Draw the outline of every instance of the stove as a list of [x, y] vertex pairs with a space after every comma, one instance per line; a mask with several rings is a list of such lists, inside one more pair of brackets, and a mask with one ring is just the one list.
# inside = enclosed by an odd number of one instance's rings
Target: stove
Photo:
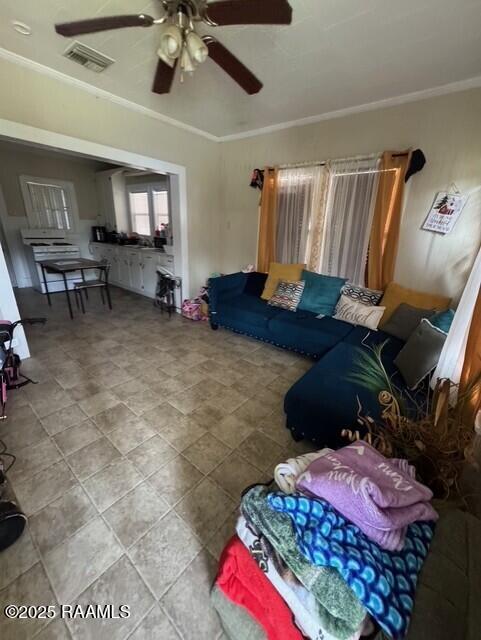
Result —
[[[42, 273], [39, 262], [45, 260], [51, 260], [80, 257], [80, 248], [76, 245], [71, 244], [67, 239], [64, 232], [60, 230], [50, 229], [22, 229], [21, 233], [33, 286], [38, 291], [45, 293], [45, 286], [43, 282]], [[47, 274], [46, 276], [50, 292], [61, 291], [65, 289], [62, 276], [58, 274]], [[81, 273], [68, 274], [68, 289], [73, 288], [74, 282], [81, 280]]]

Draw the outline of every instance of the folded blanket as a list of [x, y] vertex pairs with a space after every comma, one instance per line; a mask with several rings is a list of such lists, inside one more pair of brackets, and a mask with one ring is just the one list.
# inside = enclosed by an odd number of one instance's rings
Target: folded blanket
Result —
[[232, 603], [215, 584], [211, 591], [211, 601], [220, 618], [223, 629], [230, 640], [265, 640], [266, 636], [261, 626], [249, 615], [245, 609]]
[[[331, 635], [323, 628], [319, 617], [317, 603], [314, 597], [298, 580], [277, 554], [270, 544], [256, 529], [252, 524], [247, 522], [242, 515], [237, 522], [236, 531], [240, 539], [249, 551], [261, 570], [265, 573], [272, 585], [287, 604], [295, 619], [296, 624], [305, 636], [313, 640], [338, 640], [335, 636]], [[360, 631], [351, 638], [357, 640], [360, 635]]]
[[318, 604], [318, 612], [321, 626], [329, 633], [341, 640], [346, 640], [358, 631], [366, 615], [366, 609], [335, 569], [315, 566], [304, 557], [298, 548], [291, 520], [288, 515], [280, 513], [272, 509], [267, 500], [270, 489], [263, 485], [258, 485], [249, 490], [242, 498], [241, 509], [243, 514], [267, 539], [305, 588], [312, 593]]
[[274, 472], [274, 477], [277, 485], [285, 494], [291, 494], [295, 492], [296, 488], [296, 479], [307, 469], [311, 462], [315, 460], [331, 450], [329, 449], [324, 449], [317, 452], [304, 454], [295, 458], [290, 458], [286, 461], [277, 465]]
[[430, 523], [415, 523], [408, 527], [404, 549], [399, 552], [390, 552], [382, 549], [368, 538], [358, 527], [347, 521], [327, 501], [309, 498], [299, 495], [287, 496], [279, 492], [268, 494], [268, 503], [279, 512], [288, 514], [292, 521], [300, 550], [309, 561], [320, 566], [330, 566], [336, 569], [387, 634], [393, 638], [401, 640], [406, 634], [414, 602], [415, 591], [418, 575], [428, 551], [433, 534], [434, 525]]
[[245, 608], [264, 630], [268, 640], [302, 640], [302, 635], [292, 621], [292, 615], [287, 605], [252, 558], [248, 551], [238, 537], [234, 536], [227, 544], [221, 556], [219, 570], [216, 583], [226, 597], [236, 604]]
[[391, 550], [400, 550], [404, 543], [406, 528], [409, 524], [419, 521], [434, 521], [438, 518], [437, 514], [429, 503], [433, 493], [426, 487], [415, 480], [414, 469], [404, 460], [391, 460], [386, 458], [366, 442], [358, 442], [314, 460], [296, 482], [298, 490], [309, 495], [327, 500], [333, 507], [362, 530], [365, 534], [384, 548]]

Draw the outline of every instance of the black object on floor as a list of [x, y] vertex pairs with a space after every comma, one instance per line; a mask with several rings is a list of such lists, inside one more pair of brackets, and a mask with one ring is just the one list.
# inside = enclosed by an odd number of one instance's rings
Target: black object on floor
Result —
[[25, 515], [20, 511], [15, 503], [7, 501], [0, 501], [0, 551], [3, 551], [13, 544], [23, 533], [27, 519]]

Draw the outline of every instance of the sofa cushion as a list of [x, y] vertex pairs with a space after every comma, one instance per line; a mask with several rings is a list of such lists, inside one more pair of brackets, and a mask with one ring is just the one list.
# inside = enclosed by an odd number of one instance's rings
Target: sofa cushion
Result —
[[301, 275], [305, 264], [285, 264], [272, 262], [270, 263], [269, 272], [262, 295], [261, 294], [262, 299], [267, 300], [271, 298], [275, 291], [280, 280], [281, 281], [297, 281], [301, 280]]
[[438, 328], [447, 334], [451, 327], [455, 314], [454, 310], [448, 308], [448, 310], [436, 313], [436, 314], [430, 317], [430, 323], [434, 326]]
[[373, 305], [367, 305], [357, 301], [342, 293], [335, 310], [334, 318], [354, 325], [358, 325], [366, 327], [375, 331], [376, 330], [384, 312], [384, 307]]
[[422, 380], [436, 368], [447, 336], [443, 331], [433, 326], [427, 319], [422, 319], [418, 327], [411, 336], [394, 361], [396, 365], [399, 369], [409, 389], [415, 389]]
[[411, 305], [402, 302], [393, 313], [387, 322], [383, 324], [383, 331], [400, 339], [407, 341], [419, 325], [423, 318], [429, 318], [435, 314], [435, 310], [428, 310], [411, 306]]
[[305, 284], [304, 281], [290, 282], [280, 281], [272, 297], [268, 300], [268, 304], [288, 311], [296, 312], [299, 303], [304, 289]]
[[299, 305], [299, 309], [312, 312], [312, 313], [332, 316], [340, 296], [341, 289], [346, 282], [345, 278], [327, 276], [304, 270], [302, 273], [302, 278], [305, 282], [305, 289]]
[[437, 311], [442, 311], [447, 309], [450, 305], [451, 299], [444, 296], [426, 293], [404, 287], [392, 281], [387, 287], [384, 295], [380, 303], [381, 305], [386, 307], [380, 326], [383, 328], [397, 307], [402, 303], [406, 303], [418, 308], [427, 309], [433, 309]]
[[243, 293], [231, 298], [221, 300], [218, 304], [217, 315], [218, 321], [222, 322], [222, 318], [227, 318], [234, 321], [238, 321], [245, 325], [251, 325], [254, 327], [267, 328], [270, 319], [281, 313], [280, 309], [270, 306], [264, 301], [261, 298]]
[[277, 343], [290, 348], [295, 348], [309, 355], [318, 358], [331, 349], [350, 333], [354, 329], [351, 325], [337, 321], [329, 317], [317, 318], [315, 314], [299, 310], [294, 314], [288, 311], [283, 311], [269, 321], [269, 328]]

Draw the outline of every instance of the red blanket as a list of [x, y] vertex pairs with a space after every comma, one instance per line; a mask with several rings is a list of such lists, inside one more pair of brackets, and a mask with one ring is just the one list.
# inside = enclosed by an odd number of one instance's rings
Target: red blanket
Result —
[[236, 604], [244, 607], [263, 628], [269, 640], [302, 640], [303, 636], [294, 624], [292, 614], [287, 605], [258, 566], [238, 537], [234, 536], [227, 544], [220, 558], [220, 565], [216, 583], [226, 597]]

